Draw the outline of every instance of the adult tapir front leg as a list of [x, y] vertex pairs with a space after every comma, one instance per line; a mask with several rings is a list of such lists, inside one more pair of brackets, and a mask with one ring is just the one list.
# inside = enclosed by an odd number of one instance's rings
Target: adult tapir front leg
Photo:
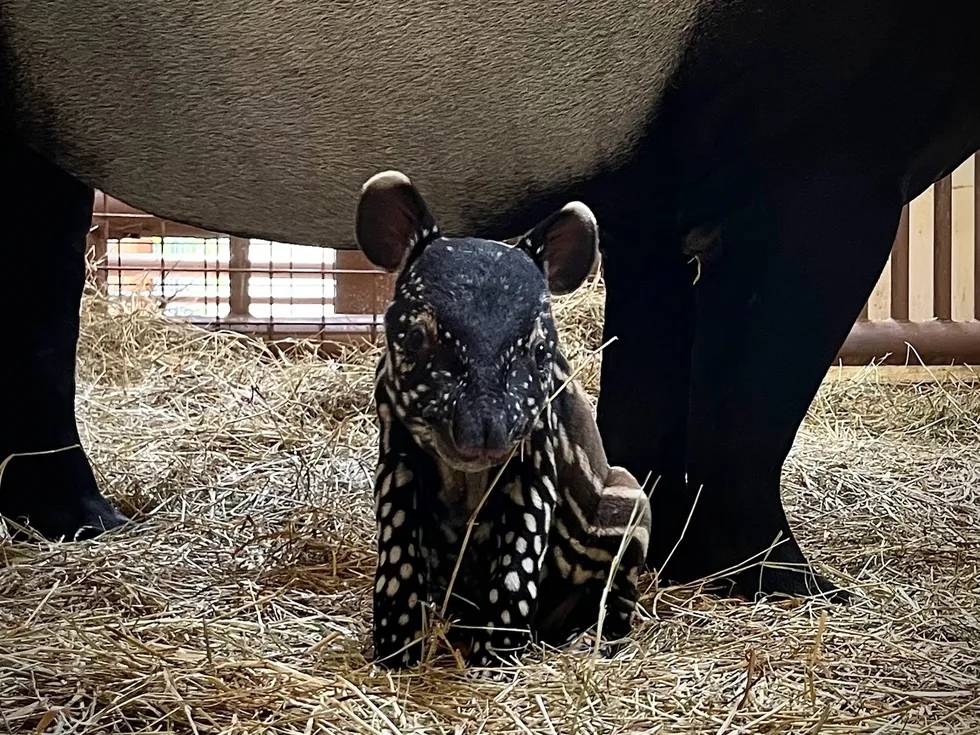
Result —
[[83, 286], [85, 238], [91, 224], [92, 190], [9, 138], [0, 142], [0, 157], [11, 185], [0, 199], [0, 220], [4, 225], [0, 283], [0, 310], [17, 329], [8, 334], [7, 347], [0, 358], [0, 462], [5, 463], [0, 480], [0, 513], [51, 538], [88, 536], [126, 521], [101, 495], [80, 441], [75, 418], [75, 366], [80, 300]]
[[686, 578], [749, 567], [729, 574], [744, 594], [767, 593], [810, 594], [833, 591], [832, 585], [812, 572], [789, 527], [780, 498], [780, 470], [812, 398], [882, 269], [893, 239], [902, 203], [897, 187], [869, 182], [865, 172], [845, 170], [835, 174], [825, 161], [802, 176], [770, 181], [748, 207], [721, 224], [722, 249], [717, 260], [705, 268], [697, 288], [697, 331], [693, 350], [688, 473], [691, 495], [701, 488], [690, 526], [677, 552], [677, 567]]

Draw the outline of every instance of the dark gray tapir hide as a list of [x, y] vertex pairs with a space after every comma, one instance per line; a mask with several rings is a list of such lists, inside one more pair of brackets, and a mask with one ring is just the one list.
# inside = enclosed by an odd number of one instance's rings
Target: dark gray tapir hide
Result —
[[290, 0], [273, 4], [235, 0], [159, 2], [98, 0], [83, 7], [72, 1], [2, 0], [3, 35], [16, 113], [14, 123], [26, 140], [88, 184], [105, 188], [135, 206], [214, 229], [309, 244], [353, 246], [352, 218], [361, 184], [370, 176], [397, 163], [435, 201], [448, 231], [482, 229], [512, 208], [587, 179], [603, 168], [624, 162], [634, 153], [692, 34], [699, 4], [619, 0], [580, 2], [376, 2], [330, 3]]
[[[338, 3], [177, 0], [166, 2], [0, 0], [0, 150], [11, 193], [0, 202], [5, 258], [0, 277], [0, 309], [31, 324], [14, 354], [0, 358], [0, 457], [75, 445], [73, 366], [84, 240], [94, 186], [159, 215], [232, 233], [349, 248], [359, 184], [377, 170], [395, 168], [408, 172], [440, 214], [444, 231], [500, 238], [516, 235], [569, 199], [587, 202], [600, 221], [608, 295], [606, 334], [620, 339], [605, 352], [598, 419], [611, 462], [660, 479], [652, 498], [651, 563], [662, 564], [691, 519], [665, 574], [680, 580], [725, 570], [742, 593], [831, 591], [834, 587], [810, 570], [785, 518], [779, 495], [780, 468], [813, 394], [885, 262], [902, 204], [980, 146], [980, 4], [960, 0], [933, 8], [911, 1], [822, 0], [497, 2]], [[79, 450], [10, 460], [0, 486], [0, 511], [53, 536], [115, 525], [122, 520], [101, 497], [84, 454]], [[697, 284], [691, 253], [701, 260]]]

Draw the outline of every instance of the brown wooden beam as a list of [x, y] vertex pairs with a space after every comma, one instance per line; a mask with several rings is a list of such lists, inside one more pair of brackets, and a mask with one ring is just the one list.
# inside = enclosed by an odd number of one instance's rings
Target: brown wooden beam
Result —
[[250, 277], [249, 240], [245, 238], [229, 237], [229, 303], [230, 311], [229, 316], [238, 317], [249, 316], [250, 310], [249, 281]]
[[980, 321], [980, 153], [975, 153], [974, 158], [974, 266], [973, 281], [974, 303], [974, 318]]
[[360, 251], [343, 251], [337, 250], [335, 265], [339, 271], [335, 277], [336, 289], [334, 302], [336, 314], [383, 314], [393, 293], [393, 276], [377, 270]]
[[923, 322], [905, 322], [889, 320], [857, 323], [852, 329], [837, 358], [845, 365], [857, 365], [866, 364], [873, 360], [883, 360], [885, 364], [918, 364], [922, 362], [929, 365], [952, 364], [980, 364], [980, 321], [957, 322], [938, 320]]
[[952, 317], [952, 179], [949, 175], [934, 183], [934, 275], [933, 314], [940, 319], [949, 321]]
[[107, 293], [108, 270], [107, 265], [107, 242], [105, 228], [101, 226], [94, 226], [88, 236], [89, 258], [94, 267], [94, 282], [97, 291], [103, 294]]
[[910, 239], [909, 206], [905, 205], [902, 210], [897, 232], [891, 256], [891, 295], [890, 313], [892, 318], [898, 320], [908, 320], [909, 316], [909, 247]]

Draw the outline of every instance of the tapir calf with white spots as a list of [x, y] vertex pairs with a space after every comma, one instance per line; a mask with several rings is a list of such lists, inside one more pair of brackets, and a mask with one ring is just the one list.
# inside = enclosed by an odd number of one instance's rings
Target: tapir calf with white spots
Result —
[[375, 397], [382, 436], [375, 488], [379, 553], [374, 591], [374, 649], [377, 660], [393, 667], [419, 662], [432, 622], [442, 612], [451, 620], [449, 642], [468, 652], [470, 664], [486, 667], [522, 651], [533, 639], [559, 645], [596, 626], [603, 605], [603, 638], [616, 639], [628, 633], [636, 599], [636, 577], [645, 559], [650, 529], [649, 501], [635, 478], [623, 468], [609, 467], [586, 394], [573, 380], [559, 348], [548, 295], [571, 292], [587, 277], [597, 254], [598, 232], [593, 214], [581, 203], [568, 204], [511, 245], [483, 239], [442, 237], [422, 197], [403, 174], [388, 171], [371, 178], [363, 188], [357, 215], [357, 243], [373, 263], [398, 274], [394, 298], [385, 315], [386, 351], [378, 367]]

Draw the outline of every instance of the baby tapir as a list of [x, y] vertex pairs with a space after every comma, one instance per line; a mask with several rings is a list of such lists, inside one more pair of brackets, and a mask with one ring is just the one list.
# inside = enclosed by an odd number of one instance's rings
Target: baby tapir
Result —
[[[452, 645], [468, 650], [470, 664], [487, 666], [522, 650], [533, 639], [558, 645], [596, 625], [606, 586], [604, 637], [617, 638], [628, 633], [635, 604], [637, 574], [645, 558], [650, 529], [649, 502], [638, 482], [626, 470], [608, 465], [587, 396], [573, 380], [559, 348], [548, 295], [572, 292], [587, 276], [597, 255], [598, 229], [592, 213], [581, 203], [571, 203], [523, 236], [515, 246], [471, 237], [443, 237], [420, 194], [403, 174], [385, 171], [366, 182], [358, 205], [356, 235], [360, 248], [373, 263], [397, 274], [394, 298], [385, 315], [386, 349], [378, 367], [375, 396], [381, 436], [375, 491], [379, 554], [374, 589], [374, 649], [377, 660], [394, 667], [418, 663], [433, 615], [444, 611], [455, 623], [449, 628]], [[467, 539], [468, 520], [478, 508], [477, 521]]]

